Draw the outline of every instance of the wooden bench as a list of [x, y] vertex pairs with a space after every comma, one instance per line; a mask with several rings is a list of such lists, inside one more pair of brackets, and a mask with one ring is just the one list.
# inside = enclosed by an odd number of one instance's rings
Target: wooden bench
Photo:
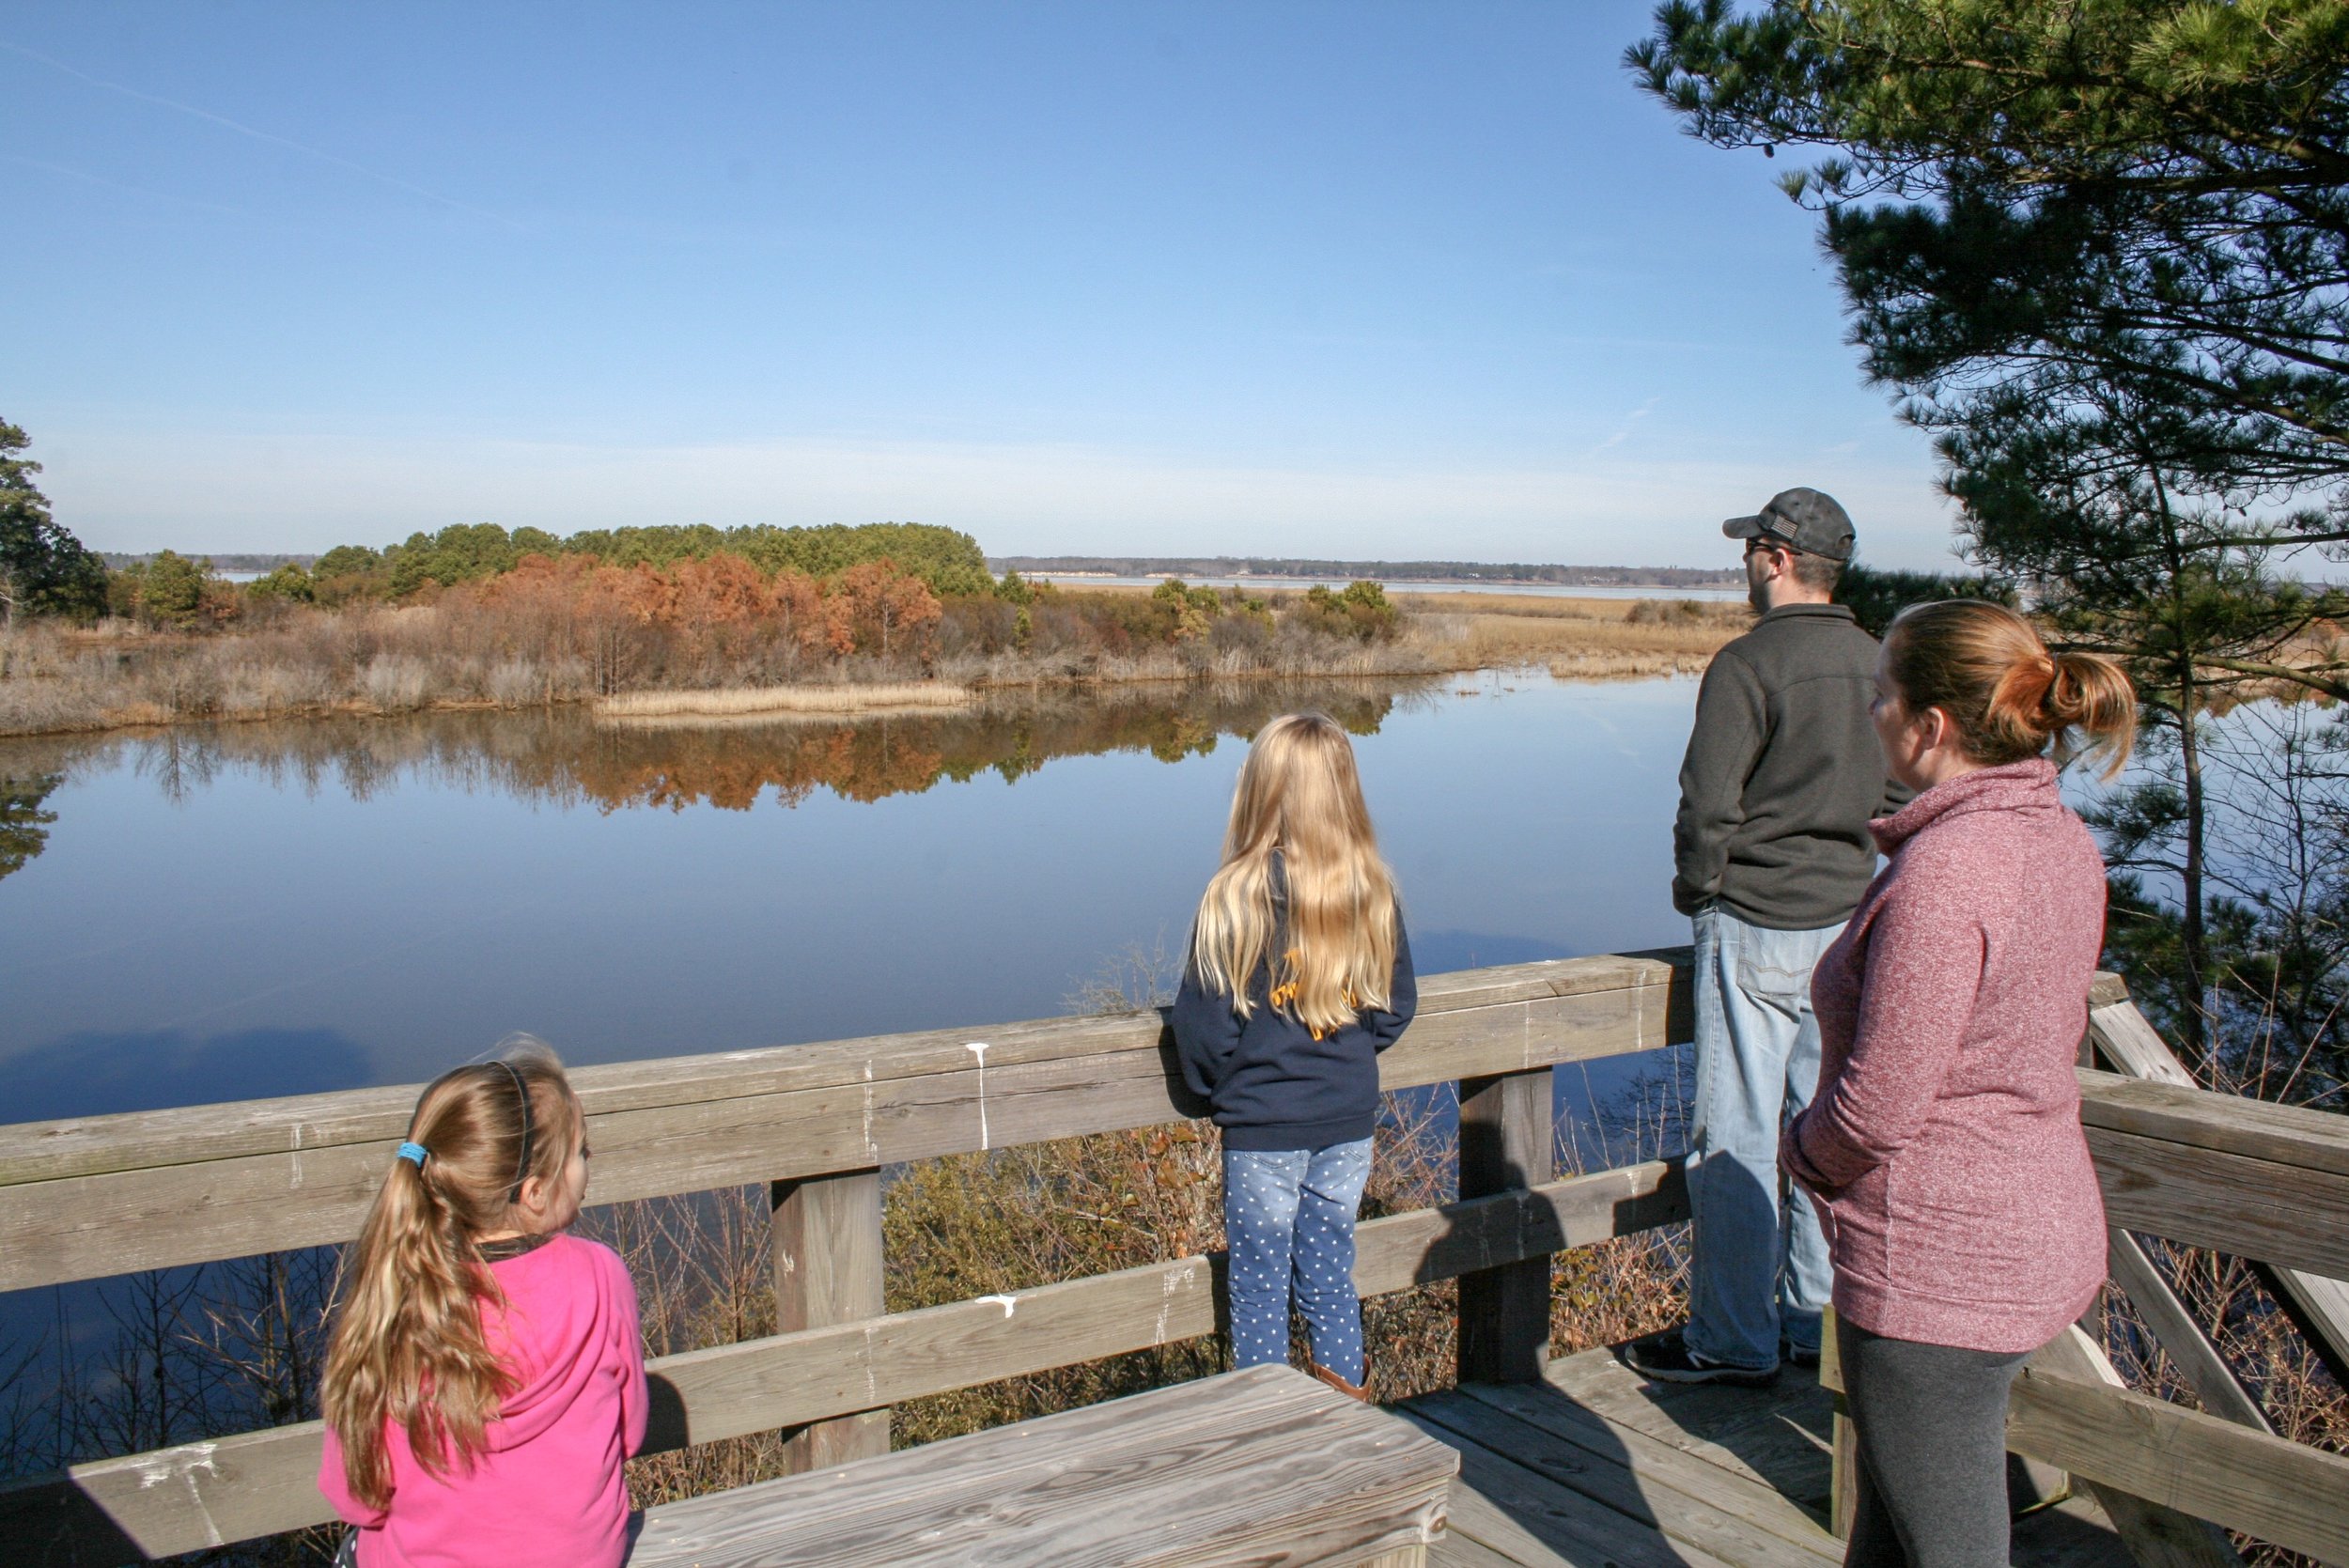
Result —
[[1359, 1404], [1286, 1367], [1258, 1367], [648, 1511], [630, 1568], [876, 1568], [956, 1563], [1054, 1568], [1247, 1564], [1267, 1568], [1417, 1568], [1444, 1525], [1446, 1498], [1459, 1456], [1387, 1412]]

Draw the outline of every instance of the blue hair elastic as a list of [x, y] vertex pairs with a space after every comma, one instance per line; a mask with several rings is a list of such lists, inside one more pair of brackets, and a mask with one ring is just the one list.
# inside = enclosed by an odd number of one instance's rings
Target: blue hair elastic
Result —
[[421, 1169], [429, 1152], [423, 1146], [412, 1141], [402, 1141], [397, 1151], [397, 1157], [412, 1161]]

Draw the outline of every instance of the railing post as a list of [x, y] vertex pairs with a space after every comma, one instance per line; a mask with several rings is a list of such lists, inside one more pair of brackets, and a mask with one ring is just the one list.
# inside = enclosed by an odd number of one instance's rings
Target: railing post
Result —
[[[871, 1170], [770, 1183], [770, 1218], [778, 1332], [789, 1332], [880, 1315], [884, 1312], [881, 1192], [879, 1170]], [[890, 1414], [883, 1409], [813, 1423], [794, 1430], [786, 1439], [785, 1463], [787, 1473], [801, 1473], [888, 1452]]]
[[1829, 1530], [1837, 1539], [1848, 1541], [1856, 1519], [1858, 1497], [1858, 1454], [1856, 1432], [1850, 1418], [1840, 1368], [1840, 1337], [1836, 1313], [1830, 1305], [1823, 1313], [1819, 1382], [1831, 1394]]
[[[1552, 1179], [1555, 1130], [1552, 1069], [1546, 1067], [1459, 1082], [1459, 1195], [1463, 1200], [1541, 1185]], [[1532, 1382], [1541, 1380], [1549, 1350], [1550, 1258], [1542, 1256], [1463, 1275], [1459, 1280], [1458, 1378], [1461, 1382]]]

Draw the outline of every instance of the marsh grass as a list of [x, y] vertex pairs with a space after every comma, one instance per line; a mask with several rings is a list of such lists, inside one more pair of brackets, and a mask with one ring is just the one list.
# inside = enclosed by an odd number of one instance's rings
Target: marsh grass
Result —
[[1329, 633], [1298, 615], [1225, 614], [1189, 642], [1105, 641], [1089, 621], [1048, 610], [1022, 646], [975, 633], [955, 613], [938, 645], [923, 653], [817, 655], [794, 641], [716, 628], [658, 629], [627, 618], [557, 623], [459, 598], [401, 605], [285, 609], [251, 625], [208, 634], [158, 631], [113, 621], [87, 631], [25, 622], [0, 632], [0, 735], [63, 733], [192, 721], [405, 713], [429, 708], [509, 708], [604, 700], [617, 716], [720, 718], [755, 713], [868, 711], [880, 690], [923, 691], [894, 707], [931, 707], [952, 689], [1411, 675], [1491, 667], [1549, 666], [1570, 679], [1696, 670], [1746, 622], [1742, 608], [1705, 604], [1691, 615], [1640, 613], [1648, 601], [1438, 594], [1409, 596], [1398, 635], [1380, 641]]
[[941, 682], [808, 684], [760, 688], [730, 688], [704, 691], [677, 690], [632, 692], [597, 699], [593, 707], [599, 720], [734, 718], [806, 715], [827, 719], [966, 706], [978, 699], [970, 687]]

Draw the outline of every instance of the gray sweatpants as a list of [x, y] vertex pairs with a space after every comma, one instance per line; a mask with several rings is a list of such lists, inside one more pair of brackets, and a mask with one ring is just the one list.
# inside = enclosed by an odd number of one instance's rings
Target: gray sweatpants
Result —
[[2010, 1538], [2004, 1431], [2010, 1388], [2027, 1355], [1996, 1353], [1890, 1339], [1839, 1320], [1835, 1329], [1846, 1398], [1859, 1449], [1857, 1515], [1844, 1558], [1845, 1568], [2008, 1568]]

